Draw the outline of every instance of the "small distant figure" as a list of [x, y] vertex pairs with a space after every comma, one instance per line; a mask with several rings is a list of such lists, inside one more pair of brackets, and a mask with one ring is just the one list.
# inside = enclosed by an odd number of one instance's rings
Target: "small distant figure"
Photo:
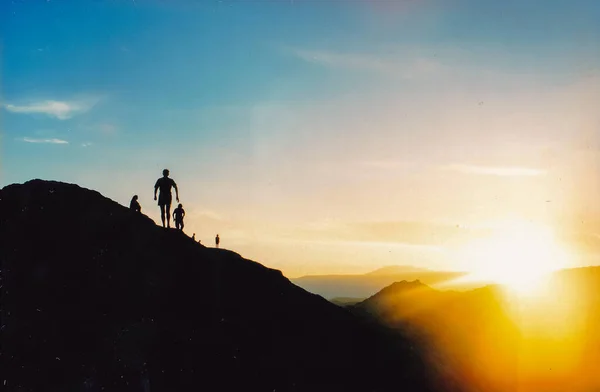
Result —
[[182, 205], [183, 204], [179, 204], [177, 208], [173, 211], [173, 217], [176, 227], [176, 229], [182, 231], [184, 227], [183, 218], [184, 220], [185, 212]]
[[193, 233], [192, 238], [193, 241], [195, 241], [195, 233]]
[[134, 195], [131, 200], [130, 203], [130, 209], [137, 212], [141, 213], [141, 206], [138, 201], [138, 195]]
[[217, 234], [215, 238], [216, 249], [217, 248], [219, 248], [220, 240], [219, 234]]
[[179, 202], [178, 189], [177, 185], [173, 179], [169, 178], [169, 170], [164, 168], [163, 173], [163, 177], [158, 179], [154, 187], [154, 200], [157, 200], [157, 192], [160, 188], [160, 193], [158, 199], [158, 204], [161, 210], [161, 218], [163, 227], [165, 227], [165, 218], [167, 225], [166, 227], [170, 228], [170, 211], [172, 199], [171, 188], [175, 188], [177, 202]]

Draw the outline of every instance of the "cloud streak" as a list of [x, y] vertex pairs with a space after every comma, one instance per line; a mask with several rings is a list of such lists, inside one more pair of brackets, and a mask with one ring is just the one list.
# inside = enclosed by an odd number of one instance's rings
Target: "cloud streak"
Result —
[[56, 138], [39, 139], [33, 138], [25, 137], [21, 139], [24, 142], [30, 143], [51, 144], [69, 144], [69, 142], [65, 140]]
[[322, 66], [334, 69], [344, 69], [369, 72], [383, 75], [408, 79], [418, 76], [438, 73], [442, 68], [438, 62], [425, 58], [419, 57], [408, 61], [393, 57], [379, 56], [371, 54], [357, 53], [344, 53], [328, 51], [314, 50], [309, 50], [297, 48], [286, 48], [288, 53], [308, 63]]
[[540, 169], [520, 167], [502, 166], [484, 166], [460, 164], [453, 164], [442, 167], [443, 170], [459, 172], [459, 173], [481, 175], [506, 176], [512, 177], [519, 176], [536, 176], [545, 175], [545, 171]]
[[[383, 243], [423, 247], [433, 250], [438, 249], [453, 250], [460, 249], [471, 242], [503, 235], [504, 227], [482, 226], [457, 225], [420, 221], [378, 221], [348, 222], [320, 221], [308, 224], [292, 232], [290, 237], [296, 239], [315, 241], [355, 243]], [[600, 255], [600, 234], [592, 231], [572, 230], [558, 230], [555, 235], [559, 243], [584, 254]], [[507, 226], [513, 233], [519, 229], [519, 225]]]
[[8, 104], [3, 105], [6, 110], [13, 113], [22, 114], [41, 114], [61, 120], [66, 120], [71, 118], [76, 115], [81, 114], [86, 112], [94, 106], [95, 102], [73, 102], [50, 100], [45, 100], [22, 105]]
[[332, 222], [321, 225], [313, 225], [298, 231], [295, 238], [318, 238], [324, 240], [331, 240], [355, 242], [384, 243], [391, 243], [425, 247], [431, 247], [448, 246], [466, 243], [471, 240], [488, 236], [493, 232], [488, 228], [472, 228], [456, 225], [442, 224], [426, 222], [400, 221], [388, 221], [386, 222]]
[[411, 162], [401, 161], [387, 161], [384, 160], [380, 161], [368, 161], [360, 162], [361, 166], [376, 169], [384, 169], [382, 170], [389, 169], [391, 170], [396, 169], [405, 169], [413, 167], [415, 165]]

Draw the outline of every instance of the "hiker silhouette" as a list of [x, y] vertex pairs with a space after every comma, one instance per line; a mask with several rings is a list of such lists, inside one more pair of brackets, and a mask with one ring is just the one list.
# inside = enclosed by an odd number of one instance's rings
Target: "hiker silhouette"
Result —
[[193, 241], [195, 241], [195, 233], [193, 233], [192, 238]]
[[134, 195], [131, 200], [130, 203], [130, 209], [137, 212], [141, 213], [141, 206], [138, 201], [138, 195]]
[[219, 248], [220, 238], [218, 233], [215, 238], [216, 247]]
[[165, 227], [165, 217], [166, 219], [167, 227], [170, 228], [170, 210], [172, 199], [171, 188], [175, 188], [177, 202], [179, 202], [178, 189], [177, 185], [173, 179], [169, 178], [169, 170], [164, 168], [163, 173], [163, 177], [159, 178], [156, 182], [154, 189], [154, 200], [157, 200], [156, 192], [160, 189], [158, 200], [158, 204], [161, 210], [161, 218], [163, 227]]
[[185, 214], [182, 204], [179, 204], [177, 208], [173, 211], [173, 217], [176, 227], [177, 230], [183, 230], [184, 225], [183, 221]]

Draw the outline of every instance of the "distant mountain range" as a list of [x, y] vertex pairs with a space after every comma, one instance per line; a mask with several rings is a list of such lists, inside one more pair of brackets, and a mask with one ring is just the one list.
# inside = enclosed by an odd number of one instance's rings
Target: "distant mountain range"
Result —
[[478, 285], [476, 284], [451, 284], [455, 280], [468, 274], [464, 272], [448, 271], [437, 271], [410, 266], [388, 266], [365, 274], [347, 275], [312, 275], [291, 279], [292, 282], [308, 291], [322, 296], [327, 299], [332, 300], [339, 298], [347, 298], [364, 299], [376, 293], [383, 288], [395, 282], [419, 280], [424, 283], [433, 286], [443, 284], [452, 289], [467, 289]]

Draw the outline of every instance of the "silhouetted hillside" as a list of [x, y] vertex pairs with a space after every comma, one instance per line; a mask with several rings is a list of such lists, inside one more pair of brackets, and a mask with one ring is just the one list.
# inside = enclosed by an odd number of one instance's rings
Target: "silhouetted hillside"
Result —
[[[428, 347], [430, 365], [445, 374], [446, 382], [466, 386], [473, 391], [515, 391], [517, 370], [516, 351], [514, 344], [518, 332], [503, 308], [503, 302], [499, 300], [499, 287], [488, 287], [466, 292], [438, 291], [418, 281], [410, 282], [403, 281], [395, 283], [385, 288], [378, 293], [352, 308], [355, 313], [365, 317], [377, 320], [383, 324], [408, 334]], [[493, 361], [492, 372], [488, 369]]]
[[328, 299], [332, 299], [337, 297], [366, 298], [373, 295], [383, 288], [395, 282], [418, 280], [430, 285], [434, 285], [448, 282], [466, 275], [462, 272], [446, 271], [437, 271], [418, 268], [410, 266], [389, 266], [371, 272], [366, 274], [344, 275], [310, 275], [292, 279], [292, 282], [308, 291], [322, 296]]
[[36, 180], [20, 185], [11, 185], [0, 190], [0, 257], [2, 276], [2, 345], [1, 366], [6, 391], [14, 391], [234, 391], [426, 391], [435, 375], [427, 373], [416, 347], [404, 338], [390, 339], [383, 330], [363, 322], [349, 312], [292, 284], [278, 271], [267, 268], [230, 251], [205, 248], [179, 232], [158, 227], [149, 218], [135, 213], [95, 192], [68, 184]]
[[436, 369], [449, 384], [460, 385], [471, 391], [537, 391], [556, 392], [565, 391], [586, 392], [600, 389], [600, 376], [596, 370], [600, 359], [600, 268], [593, 267], [556, 272], [546, 286], [527, 295], [518, 295], [500, 286], [490, 286], [466, 292], [439, 291], [419, 282], [396, 282], [359, 304], [349, 308], [356, 314], [406, 334], [426, 348], [429, 364]]

